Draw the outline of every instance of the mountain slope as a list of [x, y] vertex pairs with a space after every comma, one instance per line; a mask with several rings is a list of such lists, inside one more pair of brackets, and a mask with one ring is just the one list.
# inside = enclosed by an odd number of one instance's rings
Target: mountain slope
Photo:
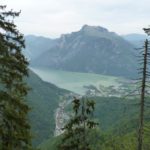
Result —
[[[113, 97], [92, 97], [92, 99], [94, 99], [96, 103], [95, 111], [95, 115], [94, 116], [99, 123], [100, 131], [98, 130], [94, 131], [90, 136], [88, 136], [90, 143], [87, 143], [92, 145], [92, 150], [96, 150], [100, 149], [105, 150], [112, 150], [113, 148], [119, 150], [131, 150], [136, 149], [137, 143], [136, 144], [137, 138], [138, 121], [139, 113], [139, 109], [137, 105], [134, 105], [139, 101], [137, 98], [133, 99], [128, 99]], [[57, 146], [60, 142], [62, 136], [58, 136], [47, 140], [42, 143], [39, 147], [42, 150], [57, 150]], [[150, 142], [149, 144], [150, 137], [149, 135], [145, 133], [144, 140], [144, 145], [147, 145], [147, 149], [146, 147], [145, 150], [149, 150]], [[145, 110], [145, 116], [149, 117], [150, 111], [147, 107]], [[150, 126], [150, 120], [149, 119], [145, 120], [145, 125]]]
[[61, 99], [70, 93], [69, 91], [62, 89], [59, 88], [52, 84], [42, 81], [37, 75], [30, 71], [30, 75], [27, 81], [31, 90], [28, 95], [27, 99], [28, 99], [29, 106], [31, 107], [30, 118], [31, 123], [33, 132], [34, 140], [34, 144], [40, 144], [41, 142], [49, 137], [51, 137], [54, 135], [55, 123], [54, 116], [56, 109], [58, 106]]
[[132, 33], [134, 34], [130, 34], [122, 36], [123, 38], [131, 43], [136, 47], [142, 47], [143, 44], [145, 39], [146, 39], [146, 35], [142, 34], [136, 34]]
[[[90, 136], [87, 137], [90, 138], [90, 143], [92, 146], [92, 150], [96, 150], [100, 149], [105, 150], [112, 150], [113, 148], [113, 144], [119, 148], [114, 147], [118, 150], [129, 150], [136, 149], [137, 133], [138, 126], [139, 108], [132, 104], [136, 104], [139, 100], [135, 99], [128, 99], [113, 97], [106, 98], [102, 97], [92, 97], [92, 99], [94, 99], [96, 103], [95, 111], [95, 115], [94, 116], [99, 123], [100, 131], [101, 132], [92, 132], [95, 133]], [[57, 145], [60, 141], [62, 136], [58, 136], [51, 139], [49, 139], [42, 143], [39, 147], [42, 150], [56, 150]], [[149, 150], [150, 142], [150, 138], [147, 134], [144, 138], [144, 142], [147, 147], [145, 150]], [[145, 109], [146, 115], [148, 117], [150, 113], [149, 108]], [[145, 121], [147, 125], [149, 124], [150, 126], [150, 120], [145, 120]], [[133, 146], [135, 148], [130, 148], [130, 146], [132, 147]]]
[[56, 41], [57, 40], [55, 40], [48, 38], [40, 36], [28, 35], [29, 36], [25, 36], [25, 41], [26, 47], [23, 51], [23, 52], [27, 58], [31, 61], [38, 57], [44, 52], [50, 49], [51, 47], [55, 45]]
[[133, 45], [128, 42], [121, 37], [116, 34], [112, 32], [110, 32], [106, 29], [102, 27], [99, 27], [84, 25], [80, 31], [71, 33], [71, 34], [62, 35], [60, 39], [57, 40], [57, 44], [49, 49], [49, 50], [41, 54], [38, 58], [31, 62], [32, 67], [33, 66], [39, 67], [48, 67], [54, 69], [65, 70], [79, 72], [90, 72], [109, 75], [120, 76], [129, 76], [133, 75], [136, 69], [134, 54]]

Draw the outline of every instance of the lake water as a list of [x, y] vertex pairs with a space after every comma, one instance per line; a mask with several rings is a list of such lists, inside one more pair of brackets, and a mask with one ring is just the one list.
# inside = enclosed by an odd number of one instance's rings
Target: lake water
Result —
[[37, 74], [41, 79], [47, 82], [48, 82], [52, 83], [61, 88], [63, 88], [74, 92], [83, 95], [87, 89], [83, 87], [86, 86], [92, 85], [98, 88], [99, 86], [100, 85], [107, 86], [105, 87], [115, 85], [115, 86], [119, 85], [119, 81], [123, 79], [117, 77], [107, 76], [97, 74], [89, 73], [85, 73], [71, 72], [65, 71], [55, 70], [44, 68], [31, 68], [31, 70]]

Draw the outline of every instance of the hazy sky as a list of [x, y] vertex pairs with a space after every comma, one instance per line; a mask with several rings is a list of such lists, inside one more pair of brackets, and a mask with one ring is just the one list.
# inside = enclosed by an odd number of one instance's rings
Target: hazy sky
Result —
[[22, 32], [26, 35], [31, 34], [41, 35], [51, 37], [59, 37], [63, 33], [68, 33], [79, 30], [84, 24], [93, 25], [97, 25], [102, 26], [107, 28], [111, 31], [117, 32], [118, 34], [139, 33], [143, 33], [142, 28], [150, 26], [150, 0], [0, 0], [1, 2], [0, 4], [6, 4], [10, 8], [17, 10], [22, 10], [20, 17], [16, 21], [16, 22], [21, 32]]

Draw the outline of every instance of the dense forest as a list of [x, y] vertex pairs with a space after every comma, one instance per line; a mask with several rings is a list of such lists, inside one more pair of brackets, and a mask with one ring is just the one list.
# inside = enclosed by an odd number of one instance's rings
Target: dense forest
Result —
[[150, 55], [149, 38], [150, 28], [144, 28], [145, 35], [142, 39], [142, 45], [135, 43], [134, 45], [128, 40], [104, 28], [85, 25], [79, 31], [64, 35], [56, 39], [32, 36], [24, 36], [18, 29], [15, 23], [15, 18], [19, 16], [21, 12], [16, 12], [12, 10], [7, 10], [6, 6], [0, 4], [0, 150], [32, 150], [36, 149], [41, 150], [150, 150], [150, 78]]

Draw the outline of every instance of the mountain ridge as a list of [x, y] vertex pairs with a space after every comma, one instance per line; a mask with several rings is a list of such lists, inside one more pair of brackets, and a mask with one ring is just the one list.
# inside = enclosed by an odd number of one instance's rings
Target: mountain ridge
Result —
[[38, 57], [31, 62], [31, 66], [46, 67], [53, 69], [63, 70], [67, 71], [84, 72], [89, 72], [101, 74], [120, 76], [129, 76], [134, 73], [135, 69], [134, 47], [132, 44], [125, 40], [120, 36], [113, 32], [110, 32], [105, 28], [98, 26], [92, 26], [84, 25], [79, 31], [68, 34], [62, 35], [52, 47], [48, 50], [44, 52]]

